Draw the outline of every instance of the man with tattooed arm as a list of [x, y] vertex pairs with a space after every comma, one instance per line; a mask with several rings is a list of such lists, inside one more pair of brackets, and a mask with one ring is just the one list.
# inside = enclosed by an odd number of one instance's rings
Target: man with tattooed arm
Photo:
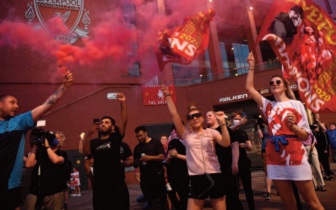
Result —
[[25, 135], [26, 131], [34, 127], [37, 121], [55, 105], [63, 95], [66, 90], [70, 87], [73, 81], [72, 72], [67, 71], [64, 81], [62, 84], [44, 103], [25, 113], [18, 114], [18, 101], [16, 97], [8, 94], [0, 95], [0, 199], [1, 209], [11, 210], [20, 209], [20, 191], [19, 187], [21, 183], [23, 161], [25, 140]]

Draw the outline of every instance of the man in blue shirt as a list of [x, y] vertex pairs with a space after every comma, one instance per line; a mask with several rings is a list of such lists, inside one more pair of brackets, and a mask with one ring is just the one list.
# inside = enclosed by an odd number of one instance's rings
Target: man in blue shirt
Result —
[[1, 209], [11, 210], [16, 208], [21, 204], [19, 187], [21, 183], [23, 160], [24, 155], [25, 135], [26, 131], [34, 127], [36, 122], [57, 103], [64, 93], [71, 85], [73, 80], [72, 74], [68, 71], [65, 76], [65, 80], [58, 90], [51, 95], [44, 103], [25, 113], [17, 115], [19, 106], [18, 105], [18, 101], [13, 95], [0, 95], [0, 201]]

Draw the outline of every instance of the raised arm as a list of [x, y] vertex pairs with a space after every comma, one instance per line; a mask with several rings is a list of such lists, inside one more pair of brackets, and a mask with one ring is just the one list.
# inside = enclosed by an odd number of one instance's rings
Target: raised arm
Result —
[[125, 135], [125, 132], [127, 124], [128, 116], [126, 102], [126, 98], [124, 94], [122, 93], [117, 93], [117, 98], [120, 102], [121, 108], [121, 122], [120, 126], [119, 130], [120, 128], [120, 133], [121, 135]]
[[241, 119], [239, 124], [233, 124], [230, 126], [230, 130], [231, 129], [234, 131], [238, 130], [240, 127], [244, 126], [247, 122], [247, 117], [245, 116], [243, 117], [241, 118], [243, 119]]
[[35, 123], [38, 119], [39, 119], [53, 107], [60, 99], [63, 95], [66, 90], [70, 87], [73, 81], [73, 77], [71, 72], [69, 71], [67, 71], [63, 84], [41, 105], [37, 107], [32, 110], [32, 116]]
[[53, 149], [51, 148], [47, 139], [45, 139], [44, 144], [45, 147], [49, 158], [53, 164], [63, 164], [64, 162], [65, 161], [63, 156], [60, 156], [55, 153], [57, 149], [58, 148]]
[[90, 146], [90, 142], [92, 138], [92, 135], [96, 133], [99, 129], [99, 122], [97, 122], [91, 126], [93, 127], [88, 131], [87, 135], [84, 136], [83, 140], [81, 140], [83, 145], [82, 152], [83, 155], [87, 155], [91, 154]]
[[216, 117], [220, 127], [221, 127], [222, 137], [220, 138], [215, 138], [216, 142], [222, 146], [225, 147], [229, 147], [231, 143], [230, 137], [226, 124], [225, 119], [225, 115], [223, 111], [220, 111], [216, 112]]
[[250, 52], [248, 56], [247, 60], [249, 64], [249, 70], [247, 75], [245, 87], [247, 91], [251, 96], [256, 103], [257, 103], [259, 107], [262, 107], [262, 97], [260, 93], [254, 88], [254, 75], [255, 61], [252, 53]]
[[315, 116], [315, 120], [318, 124], [319, 125], [322, 132], [326, 132], [327, 130], [326, 126], [325, 125], [325, 124], [320, 121], [320, 117], [319, 113], [316, 113]]
[[185, 130], [185, 126], [184, 126], [180, 117], [178, 113], [175, 105], [172, 99], [171, 94], [168, 88], [165, 84], [162, 84], [161, 86], [161, 90], [165, 96], [166, 98], [168, 109], [170, 113], [172, 116], [173, 122], [175, 126], [175, 128], [177, 135], [181, 137], [183, 134]]

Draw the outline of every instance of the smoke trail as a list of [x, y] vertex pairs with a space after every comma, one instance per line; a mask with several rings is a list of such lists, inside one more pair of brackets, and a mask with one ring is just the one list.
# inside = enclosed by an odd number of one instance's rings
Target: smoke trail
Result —
[[[5, 20], [0, 23], [0, 46], [9, 46], [15, 48], [22, 46], [28, 47], [46, 56], [58, 59], [58, 66], [65, 65], [94, 66], [102, 63], [102, 61], [108, 60], [114, 65], [119, 67], [115, 71], [120, 71], [120, 67], [126, 68], [135, 62], [139, 62], [142, 66], [142, 70], [149, 74], [155, 73], [158, 69], [154, 53], [158, 46], [158, 36], [159, 32], [167, 28], [172, 28], [181, 24], [186, 16], [195, 14], [206, 9], [206, 4], [202, 1], [187, 0], [181, 1], [166, 1], [165, 8], [168, 14], [159, 14], [156, 1], [134, 0], [123, 0], [116, 8], [114, 3], [112, 9], [104, 13], [98, 17], [98, 11], [89, 11], [97, 17], [98, 21], [94, 23], [94, 27], [90, 29], [89, 37], [83, 39], [74, 45], [61, 43], [55, 40], [52, 34], [66, 34], [68, 31], [61, 18], [57, 15], [50, 19], [47, 24], [48, 32], [41, 27], [37, 28], [22, 21]], [[128, 15], [124, 12], [123, 4], [134, 4], [134, 14]]]

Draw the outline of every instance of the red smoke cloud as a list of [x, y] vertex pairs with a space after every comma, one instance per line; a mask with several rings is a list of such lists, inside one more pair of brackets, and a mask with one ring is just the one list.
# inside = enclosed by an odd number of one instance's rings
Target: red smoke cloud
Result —
[[[22, 45], [37, 51], [42, 54], [47, 56], [56, 58], [60, 64], [83, 65], [93, 66], [98, 63], [106, 59], [112, 60], [117, 65], [127, 67], [136, 61], [140, 62], [144, 71], [157, 71], [158, 67], [156, 62], [154, 53], [158, 46], [158, 36], [159, 32], [167, 28], [172, 28], [182, 23], [185, 17], [197, 13], [206, 9], [206, 3], [192, 0], [176, 1], [166, 1], [165, 7], [168, 14], [158, 14], [158, 5], [153, 1], [150, 2], [142, 0], [124, 0], [124, 2], [131, 2], [136, 6], [134, 20], [129, 20], [133, 17], [126, 17], [123, 12], [122, 7], [116, 8], [111, 11], [105, 13], [99, 17], [100, 21], [93, 24], [89, 27], [90, 32], [87, 38], [84, 38], [82, 42], [74, 45], [61, 43], [55, 40], [52, 35], [42, 28], [37, 28], [22, 21], [11, 21], [5, 20], [0, 25], [0, 45], [6, 45], [16, 48]], [[67, 33], [67, 29], [59, 17], [53, 17], [47, 24], [49, 30], [56, 34]], [[89, 14], [97, 16], [98, 12], [92, 10]], [[130, 24], [134, 21], [134, 25]]]
[[52, 55], [54, 50], [59, 47], [60, 43], [53, 40], [48, 32], [41, 28], [37, 29], [26, 23], [17, 21], [16, 22], [4, 20], [0, 25], [0, 45], [7, 45], [16, 48], [21, 45], [28, 46], [34, 50], [38, 51], [46, 55]]

